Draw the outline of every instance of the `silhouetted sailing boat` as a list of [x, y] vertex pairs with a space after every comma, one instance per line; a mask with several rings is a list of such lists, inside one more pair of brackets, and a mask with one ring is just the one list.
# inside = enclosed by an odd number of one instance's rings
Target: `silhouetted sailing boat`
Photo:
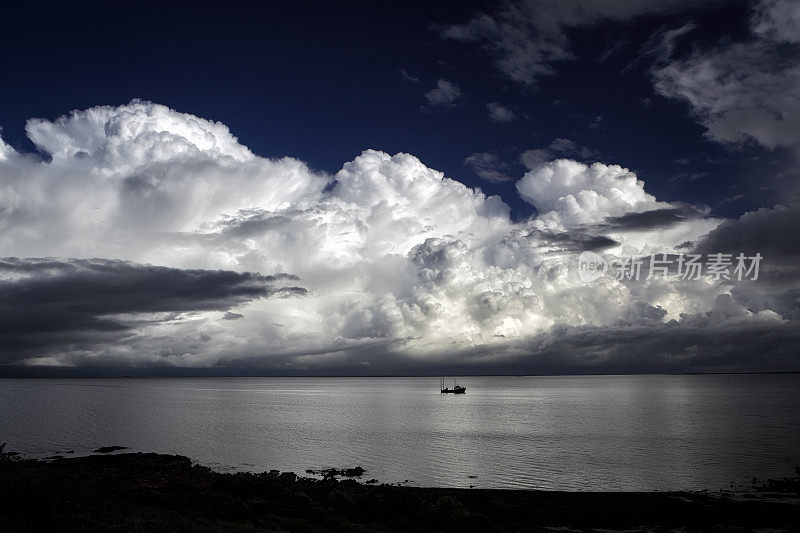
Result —
[[445, 394], [445, 393], [462, 394], [466, 393], [466, 387], [458, 385], [457, 381], [454, 377], [454, 383], [453, 388], [446, 388], [444, 382], [444, 378], [440, 378], [440, 383], [441, 387], [440, 389], [440, 393]]

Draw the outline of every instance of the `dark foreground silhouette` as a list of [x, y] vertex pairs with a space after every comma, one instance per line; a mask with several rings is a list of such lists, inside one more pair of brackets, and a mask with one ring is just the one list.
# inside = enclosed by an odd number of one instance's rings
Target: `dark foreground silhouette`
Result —
[[152, 454], [127, 453], [42, 461], [17, 459], [0, 453], [0, 531], [417, 531], [558, 531], [564, 528], [618, 530], [749, 530], [757, 528], [796, 531], [800, 525], [800, 502], [797, 478], [771, 482], [750, 494], [718, 493], [579, 493], [540, 491], [424, 488], [362, 484], [352, 480], [298, 478], [292, 473], [221, 473], [193, 464], [187, 457]]

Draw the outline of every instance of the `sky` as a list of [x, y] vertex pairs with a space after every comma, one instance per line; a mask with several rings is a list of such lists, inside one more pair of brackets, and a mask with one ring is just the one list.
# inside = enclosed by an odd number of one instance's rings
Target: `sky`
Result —
[[[0, 21], [0, 81], [0, 375], [328, 375], [800, 371], [800, 257], [798, 183], [800, 148], [800, 2], [793, 0], [732, 1], [525, 1], [482, 3], [328, 3], [256, 4], [234, 2], [123, 6], [11, 2]], [[688, 277], [681, 266], [689, 256], [699, 256], [703, 275]], [[626, 276], [625, 265], [639, 262], [643, 275]], [[592, 260], [603, 271], [588, 277], [585, 268]]]

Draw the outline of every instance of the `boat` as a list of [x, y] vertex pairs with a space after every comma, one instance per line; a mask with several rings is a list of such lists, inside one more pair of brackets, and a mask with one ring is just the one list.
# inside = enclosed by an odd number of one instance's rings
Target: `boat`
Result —
[[457, 381], [458, 380], [454, 379], [454, 383], [452, 388], [445, 387], [444, 378], [440, 378], [440, 393], [443, 394], [449, 393], [456, 394], [464, 394], [466, 391], [466, 387], [458, 385]]

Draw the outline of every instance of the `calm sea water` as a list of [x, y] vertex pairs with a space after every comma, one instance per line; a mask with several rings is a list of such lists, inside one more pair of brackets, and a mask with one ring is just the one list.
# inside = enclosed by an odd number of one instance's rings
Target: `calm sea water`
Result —
[[184, 454], [203, 464], [222, 470], [262, 471], [272, 469], [302, 473], [308, 468], [364, 466], [367, 478], [422, 486], [501, 487], [571, 490], [653, 490], [725, 488], [732, 482], [746, 485], [755, 476], [763, 478], [789, 476], [800, 462], [800, 375], [707, 375], [697, 376], [462, 377], [468, 394], [458, 396], [438, 394], [439, 378], [300, 378], [0, 379], [0, 442], [8, 441], [7, 449], [39, 457], [70, 450], [83, 455], [100, 446], [123, 445], [133, 450]]

